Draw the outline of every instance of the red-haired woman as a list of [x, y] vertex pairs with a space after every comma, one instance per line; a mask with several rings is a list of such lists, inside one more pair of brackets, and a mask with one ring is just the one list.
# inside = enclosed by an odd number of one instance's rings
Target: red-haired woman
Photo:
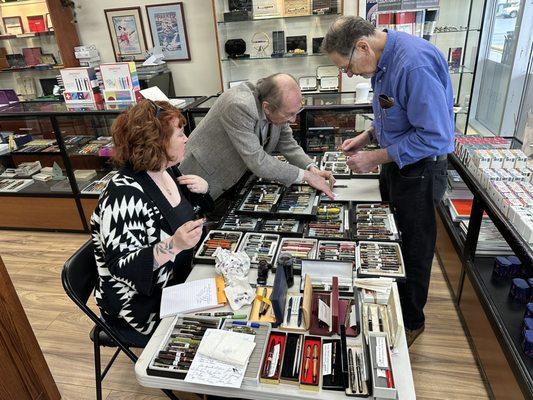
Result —
[[144, 100], [118, 116], [112, 127], [114, 146], [114, 161], [119, 170], [101, 195], [91, 220], [92, 234], [99, 277], [95, 291], [96, 302], [101, 311], [103, 319], [116, 330], [123, 340], [135, 346], [145, 346], [158, 323], [162, 288], [185, 281], [191, 269], [192, 249], [201, 238], [203, 221], [197, 215], [212, 208], [213, 202], [208, 193], [208, 184], [204, 179], [193, 175], [182, 175], [176, 167], [183, 158], [187, 138], [183, 130], [186, 121], [180, 111], [168, 103]]

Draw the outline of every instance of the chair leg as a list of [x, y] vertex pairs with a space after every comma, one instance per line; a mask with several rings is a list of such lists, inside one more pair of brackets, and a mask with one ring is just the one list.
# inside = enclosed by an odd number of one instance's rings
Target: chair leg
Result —
[[180, 400], [179, 398], [175, 396], [171, 390], [165, 389], [161, 389], [163, 392], [169, 399], [174, 400]]
[[94, 332], [94, 338], [93, 342], [94, 346], [95, 373], [96, 393], [96, 400], [102, 400], [102, 385], [101, 366], [101, 362], [99, 338], [99, 333], [100, 329], [96, 325]]

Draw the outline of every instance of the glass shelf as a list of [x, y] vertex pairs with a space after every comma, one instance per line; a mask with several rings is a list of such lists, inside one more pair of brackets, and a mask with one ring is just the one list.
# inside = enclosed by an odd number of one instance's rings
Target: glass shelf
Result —
[[[478, 28], [474, 28], [470, 29], [463, 29], [444, 31], [436, 31], [434, 30], [433, 34], [442, 34], [453, 33], [472, 32], [478, 32], [481, 30]], [[436, 27], [435, 29], [437, 29]]]
[[217, 24], [222, 25], [227, 24], [231, 24], [243, 22], [257, 22], [274, 20], [287, 19], [295, 19], [316, 18], [337, 17], [343, 14], [339, 13], [334, 13], [330, 14], [314, 14], [298, 16], [289, 16], [283, 17], [285, 16], [270, 17], [254, 19], [250, 19], [238, 21], [217, 21]]
[[221, 61], [223, 62], [236, 61], [234, 62], [243, 61], [263, 60], [267, 60], [271, 59], [273, 60], [286, 59], [297, 59], [305, 57], [327, 57], [327, 55], [323, 53], [313, 54], [312, 52], [311, 54], [293, 55], [295, 56], [291, 55], [289, 56], [285, 55], [282, 57], [258, 57], [236, 58], [222, 58]]
[[15, 35], [10, 35], [8, 34], [4, 35], [0, 35], [0, 40], [4, 40], [25, 39], [32, 39], [38, 37], [42, 37], [55, 35], [55, 31], [44, 31], [42, 32], [33, 32]]
[[474, 72], [474, 71], [464, 66], [462, 66], [457, 69], [449, 69], [449, 73], [452, 74], [473, 74]]
[[50, 71], [56, 69], [61, 69], [65, 67], [62, 65], [50, 65], [50, 68], [38, 67], [34, 66], [18, 67], [0, 70], [0, 73], [11, 73], [15, 72], [32, 71]]

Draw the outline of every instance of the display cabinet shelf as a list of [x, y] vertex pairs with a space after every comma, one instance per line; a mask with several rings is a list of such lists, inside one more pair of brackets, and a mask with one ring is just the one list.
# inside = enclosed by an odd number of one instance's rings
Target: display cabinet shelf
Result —
[[299, 59], [307, 57], [327, 57], [327, 55], [323, 53], [305, 53], [307, 54], [294, 55], [288, 54], [278, 57], [264, 56], [266, 57], [251, 57], [229, 58], [222, 58], [221, 61], [224, 62], [242, 62], [247, 61], [268, 60], [291, 59]]
[[524, 314], [524, 305], [512, 302], [509, 295], [510, 280], [500, 282], [493, 280], [492, 275], [494, 259], [489, 257], [477, 257], [473, 262], [469, 261], [466, 266], [466, 270], [474, 286], [493, 329], [498, 333], [497, 337], [506, 354], [509, 365], [518, 378], [518, 382], [522, 389], [529, 399], [533, 398], [533, 360], [525, 355], [521, 348], [521, 333]]
[[470, 28], [468, 29], [461, 29], [455, 30], [439, 31], [435, 30], [433, 33], [433, 35], [437, 35], [455, 33], [474, 32], [478, 32], [481, 30], [478, 28]]
[[221, 25], [228, 24], [234, 24], [250, 22], [262, 22], [275, 20], [292, 19], [317, 19], [330, 18], [334, 19], [341, 15], [341, 13], [330, 13], [326, 14], [315, 14], [296, 16], [284, 16], [268, 17], [251, 19], [239, 21], [222, 21], [218, 20], [217, 23]]
[[450, 154], [449, 160], [466, 184], [475, 197], [481, 202], [483, 210], [487, 213], [509, 245], [515, 254], [525, 265], [533, 266], [533, 248], [516, 230], [514, 226], [508, 220], [492, 199], [481, 186], [478, 181], [455, 154]]

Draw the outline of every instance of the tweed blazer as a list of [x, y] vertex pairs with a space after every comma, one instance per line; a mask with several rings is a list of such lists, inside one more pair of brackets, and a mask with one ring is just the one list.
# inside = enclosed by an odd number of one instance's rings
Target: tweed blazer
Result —
[[[261, 140], [262, 127], [267, 122], [254, 85], [250, 83], [244, 83], [226, 91], [220, 96], [205, 117], [191, 134], [187, 143], [185, 157], [180, 166], [180, 171], [184, 174], [194, 174], [203, 177], [209, 184], [211, 194], [214, 199], [218, 198], [223, 192], [229, 189], [249, 170], [258, 177], [275, 180], [287, 185], [295, 183], [298, 177], [300, 169], [304, 169], [313, 162], [293, 138], [292, 131], [288, 124], [271, 126], [270, 139], [264, 149]], [[285, 156], [289, 163], [285, 163], [270, 155], [273, 152], [278, 152]]]

